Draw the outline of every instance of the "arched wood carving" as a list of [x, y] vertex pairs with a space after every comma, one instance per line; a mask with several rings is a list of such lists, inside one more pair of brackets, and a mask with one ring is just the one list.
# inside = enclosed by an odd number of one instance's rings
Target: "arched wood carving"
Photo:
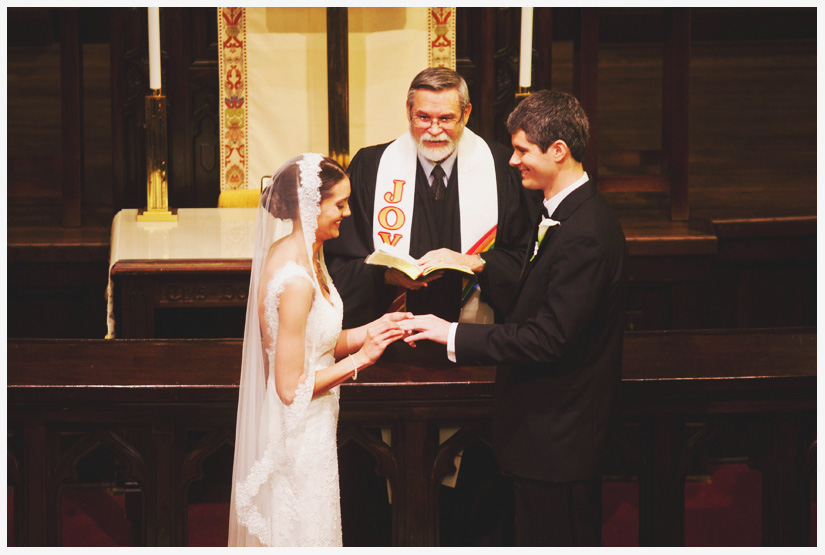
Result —
[[454, 461], [456, 456], [471, 443], [477, 440], [481, 441], [488, 446], [492, 448], [492, 435], [490, 427], [485, 425], [470, 425], [459, 428], [461, 429], [439, 446], [434, 462], [432, 474], [432, 482], [436, 488], [444, 477], [450, 475], [456, 471], [456, 467]]
[[338, 427], [338, 445], [339, 449], [349, 442], [353, 442], [362, 447], [374, 457], [376, 464], [374, 471], [377, 475], [387, 478], [390, 482], [391, 487], [395, 487], [396, 482], [398, 475], [398, 468], [391, 447], [370, 433], [364, 428], [356, 426]]

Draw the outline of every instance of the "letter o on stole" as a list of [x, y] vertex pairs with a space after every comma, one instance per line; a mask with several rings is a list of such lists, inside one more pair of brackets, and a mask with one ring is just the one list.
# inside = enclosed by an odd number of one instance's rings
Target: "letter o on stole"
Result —
[[[387, 206], [379, 211], [378, 218], [379, 224], [385, 229], [393, 231], [399, 229], [404, 225], [405, 219], [404, 212], [399, 208], [395, 206]], [[389, 215], [394, 213], [394, 224], [389, 224]]]

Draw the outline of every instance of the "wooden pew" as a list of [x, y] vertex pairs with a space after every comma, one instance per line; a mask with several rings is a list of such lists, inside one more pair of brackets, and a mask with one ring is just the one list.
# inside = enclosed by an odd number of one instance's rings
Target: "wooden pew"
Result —
[[[138, 526], [133, 540], [136, 545], [161, 546], [187, 545], [187, 490], [203, 473], [204, 460], [233, 442], [241, 351], [241, 340], [31, 340], [8, 341], [8, 473], [13, 492], [14, 536], [18, 545], [60, 545], [60, 504], [62, 488], [73, 481], [79, 461], [102, 445], [116, 458], [124, 480], [141, 491], [132, 513]], [[762, 473], [762, 540], [765, 545], [806, 545], [810, 532], [811, 479], [815, 479], [816, 329], [627, 333], [625, 341], [620, 427], [616, 437], [616, 473], [633, 477], [639, 484], [639, 545], [679, 545], [684, 543], [684, 481], [689, 466], [708, 438], [735, 436], [750, 464]], [[360, 376], [357, 383], [342, 384], [339, 447], [352, 440], [374, 456], [377, 474], [387, 478], [392, 489], [392, 545], [439, 545], [438, 488], [442, 477], [452, 472], [453, 457], [473, 441], [489, 437], [494, 374], [491, 367], [412, 367], [401, 364], [380, 363]], [[461, 431], [440, 445], [437, 431], [444, 426], [460, 426]], [[385, 444], [373, 430], [380, 427], [391, 430], [391, 445]]]

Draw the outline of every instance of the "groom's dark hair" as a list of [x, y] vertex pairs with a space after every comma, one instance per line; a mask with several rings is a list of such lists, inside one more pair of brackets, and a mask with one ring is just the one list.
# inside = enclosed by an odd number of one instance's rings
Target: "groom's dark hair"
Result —
[[583, 161], [589, 139], [589, 123], [586, 115], [578, 100], [573, 95], [555, 90], [541, 90], [530, 95], [519, 104], [507, 119], [507, 130], [512, 136], [522, 129], [530, 141], [538, 146], [543, 153], [558, 139], [566, 143], [574, 159], [579, 162]]

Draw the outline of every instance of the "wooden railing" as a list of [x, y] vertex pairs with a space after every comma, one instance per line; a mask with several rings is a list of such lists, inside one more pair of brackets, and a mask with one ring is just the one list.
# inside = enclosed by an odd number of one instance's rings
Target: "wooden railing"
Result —
[[[61, 496], [64, 488], [77, 480], [78, 466], [88, 454], [102, 446], [112, 454], [123, 486], [140, 492], [131, 512], [134, 545], [159, 546], [187, 545], [187, 491], [204, 474], [204, 461], [233, 442], [241, 348], [240, 340], [13, 340], [8, 342], [8, 477], [12, 493], [13, 536], [17, 545], [38, 546], [61, 544]], [[684, 545], [685, 479], [689, 465], [710, 441], [732, 437], [750, 466], [762, 473], [762, 544], [767, 545], [806, 545], [810, 534], [811, 485], [815, 479], [816, 335], [815, 329], [629, 333], [625, 341], [620, 428], [616, 438], [613, 472], [639, 481], [639, 545]], [[453, 457], [473, 441], [488, 439], [495, 369], [486, 367], [415, 367], [381, 362], [353, 382], [342, 385], [338, 449], [353, 441], [373, 456], [377, 475], [386, 477], [392, 491], [392, 545], [439, 545], [438, 488], [442, 478], [453, 471]], [[459, 427], [459, 432], [441, 444], [438, 431], [443, 427]], [[375, 429], [389, 430], [391, 443], [385, 443]]]

